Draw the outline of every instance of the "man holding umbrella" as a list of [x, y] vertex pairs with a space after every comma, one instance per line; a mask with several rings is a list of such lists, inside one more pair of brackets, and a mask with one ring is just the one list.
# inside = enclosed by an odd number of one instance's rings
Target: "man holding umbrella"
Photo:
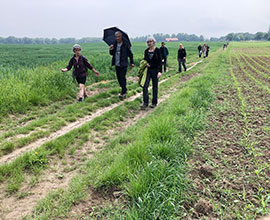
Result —
[[128, 57], [130, 58], [131, 68], [133, 68], [134, 67], [133, 54], [131, 50], [129, 42], [127, 40], [123, 39], [123, 34], [120, 30], [115, 32], [115, 37], [116, 41], [112, 44], [110, 46], [110, 53], [113, 57], [112, 58], [112, 66], [116, 66], [116, 73], [119, 84], [120, 85], [122, 89], [121, 93], [119, 97], [123, 99], [124, 98], [125, 98], [127, 93], [126, 82], [126, 76], [128, 64]]

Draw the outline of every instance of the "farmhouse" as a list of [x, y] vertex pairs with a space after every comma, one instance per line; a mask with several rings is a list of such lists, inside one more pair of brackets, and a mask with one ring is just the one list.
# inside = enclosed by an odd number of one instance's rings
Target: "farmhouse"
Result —
[[176, 42], [180, 40], [177, 38], [166, 38], [166, 42]]

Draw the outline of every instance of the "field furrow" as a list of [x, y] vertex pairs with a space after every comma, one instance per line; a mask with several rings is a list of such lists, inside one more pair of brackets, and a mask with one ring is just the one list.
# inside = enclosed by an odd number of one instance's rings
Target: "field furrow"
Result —
[[260, 77], [261, 78], [267, 81], [268, 82], [270, 82], [270, 70], [268, 71], [267, 71], [260, 69], [260, 67], [252, 60], [245, 56], [240, 54], [240, 58], [243, 64], [244, 63], [247, 67], [248, 65], [249, 70], [252, 72], [253, 72], [257, 73]]
[[247, 71], [248, 69], [241, 61], [239, 57], [237, 56], [235, 56], [235, 58], [237, 61], [240, 67], [242, 73], [243, 71], [248, 77], [249, 78], [255, 82], [257, 87], [261, 88], [262, 89], [268, 93], [270, 93], [270, 91], [269, 86], [264, 84], [263, 82], [264, 82], [263, 80], [261, 81], [256, 78], [259, 78], [258, 74], [257, 74], [254, 72], [252, 72], [252, 74], [248, 71]]
[[[190, 163], [191, 166], [190, 179], [194, 191], [188, 194], [191, 199], [186, 202], [187, 207], [195, 208], [196, 212], [191, 210], [188, 216], [192, 218], [202, 218], [207, 215], [208, 218], [229, 219], [253, 219], [259, 216], [264, 215], [269, 211], [263, 203], [270, 194], [269, 185], [270, 181], [269, 168], [269, 153], [264, 151], [269, 151], [269, 116], [269, 94], [257, 86], [254, 80], [248, 77], [241, 68], [237, 59], [229, 57], [230, 63], [230, 74], [224, 75], [217, 86], [215, 91], [217, 98], [216, 102], [208, 116], [210, 124], [207, 129], [198, 136], [196, 143], [198, 147]], [[196, 209], [200, 203], [200, 212]]]

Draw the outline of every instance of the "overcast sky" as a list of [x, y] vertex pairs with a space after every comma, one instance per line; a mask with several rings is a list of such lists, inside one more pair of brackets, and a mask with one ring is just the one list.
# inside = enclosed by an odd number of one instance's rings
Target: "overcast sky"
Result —
[[161, 0], [85, 0], [0, 0], [1, 9], [0, 18], [0, 36], [5, 37], [9, 36], [24, 37], [47, 37], [52, 38], [73, 37], [77, 38], [88, 37], [102, 37], [103, 29], [112, 26], [116, 26], [124, 30], [132, 37], [156, 33], [185, 33], [201, 35], [207, 37], [224, 35], [230, 32], [249, 32], [254, 33], [258, 31], [267, 31], [270, 24], [270, 0]]

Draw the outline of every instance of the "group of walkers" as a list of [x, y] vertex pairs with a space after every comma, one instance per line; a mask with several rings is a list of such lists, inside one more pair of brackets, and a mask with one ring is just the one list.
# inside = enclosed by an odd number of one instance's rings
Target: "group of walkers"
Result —
[[225, 43], [223, 46], [223, 50], [224, 50], [229, 46], [229, 42]]
[[[156, 47], [156, 41], [154, 37], [149, 37], [146, 42], [147, 44], [147, 48], [144, 52], [144, 60], [148, 63], [146, 64], [147, 70], [145, 80], [143, 87], [143, 104], [140, 109], [144, 110], [148, 107], [149, 103], [149, 98], [148, 89], [152, 79], [152, 102], [150, 106], [152, 108], [156, 108], [158, 101], [158, 81], [162, 74], [162, 71], [166, 72], [167, 60], [169, 53], [168, 49], [163, 41], [160, 48]], [[127, 71], [129, 63], [128, 58], [130, 61], [130, 67], [133, 68], [134, 66], [133, 54], [130, 46], [124, 38], [123, 40], [123, 35], [119, 30], [115, 34], [115, 43], [109, 46], [109, 53], [112, 57], [112, 66], [115, 66], [115, 69], [118, 82], [121, 88], [121, 92], [119, 98], [123, 99], [127, 96], [126, 77]], [[69, 71], [73, 66], [73, 75], [79, 85], [79, 97], [78, 102], [81, 102], [88, 97], [86, 93], [85, 85], [87, 74], [87, 70], [89, 69], [99, 77], [100, 75], [98, 71], [91, 65], [85, 57], [81, 55], [82, 48], [76, 43], [73, 47], [74, 56], [70, 60], [68, 65], [66, 68], [60, 69], [64, 72]], [[186, 51], [182, 44], [179, 45], [177, 58], [179, 66], [179, 73], [181, 73], [183, 65], [184, 71], [188, 70], [187, 69], [185, 64], [186, 62]], [[201, 53], [205, 53], [204, 57], [208, 57], [209, 47], [205, 43], [203, 47], [199, 46], [199, 55], [201, 58]]]
[[209, 52], [210, 48], [208, 44], [204, 43], [203, 46], [200, 44], [199, 43], [198, 49], [199, 57], [201, 57], [203, 55], [204, 58], [208, 57]]

